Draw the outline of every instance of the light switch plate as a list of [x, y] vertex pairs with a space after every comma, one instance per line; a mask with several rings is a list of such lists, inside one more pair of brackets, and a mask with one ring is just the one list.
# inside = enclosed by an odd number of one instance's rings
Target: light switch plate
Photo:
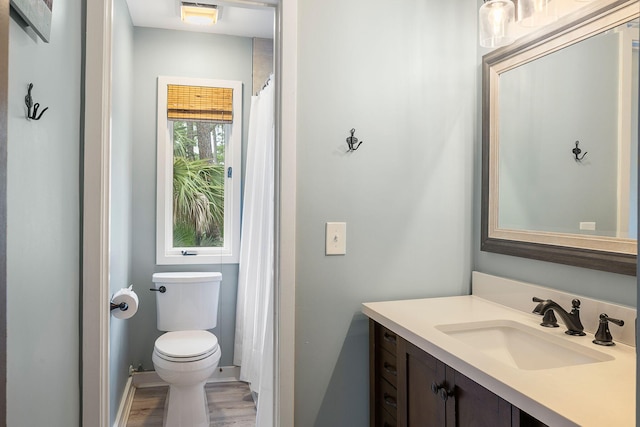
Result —
[[326, 231], [325, 254], [328, 255], [346, 255], [346, 222], [326, 222]]

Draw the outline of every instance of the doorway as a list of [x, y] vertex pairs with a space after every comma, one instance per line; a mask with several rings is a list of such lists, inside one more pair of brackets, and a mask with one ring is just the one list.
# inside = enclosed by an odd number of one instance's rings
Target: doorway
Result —
[[[105, 220], [111, 207], [109, 198], [111, 181], [109, 151], [112, 135], [109, 123], [112, 98], [109, 75], [112, 63], [112, 0], [104, 0], [100, 2], [87, 2], [87, 27], [93, 30], [87, 34], [86, 49], [86, 71], [87, 91], [85, 147], [85, 226], [83, 290], [83, 425], [107, 426], [109, 417], [109, 380], [108, 357], [110, 346], [109, 339], [109, 314], [105, 303], [109, 298], [109, 225]], [[293, 322], [284, 320], [293, 318], [294, 237], [295, 232], [295, 150], [293, 142], [295, 138], [295, 79], [286, 82], [282, 81], [277, 99], [277, 110], [281, 112], [277, 130], [278, 146], [276, 156], [277, 181], [276, 190], [277, 205], [276, 222], [276, 279], [275, 306], [281, 317], [276, 322], [276, 347], [280, 349], [276, 358], [276, 403], [276, 407], [281, 409], [276, 413], [277, 425], [293, 425], [293, 377], [290, 373], [293, 359]], [[283, 69], [288, 69], [289, 78], [295, 77], [295, 1], [286, 7], [274, 1], [271, 7], [276, 7], [276, 80], [280, 81]], [[291, 27], [282, 25], [285, 16], [291, 16]], [[290, 254], [285, 263], [281, 260], [283, 252]], [[282, 184], [284, 175], [290, 178], [289, 184]], [[284, 362], [288, 367], [283, 374], [281, 367]], [[255, 6], [260, 3], [241, 1]], [[285, 51], [291, 52], [286, 60]], [[284, 140], [291, 141], [284, 146]]]

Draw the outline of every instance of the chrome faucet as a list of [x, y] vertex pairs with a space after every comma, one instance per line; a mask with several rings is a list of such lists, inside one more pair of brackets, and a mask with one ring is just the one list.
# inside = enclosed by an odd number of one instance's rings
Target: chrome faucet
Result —
[[566, 334], [580, 336], [586, 335], [584, 332], [584, 328], [580, 320], [579, 313], [580, 301], [577, 299], [573, 299], [571, 312], [565, 311], [562, 307], [552, 300], [543, 300], [533, 296], [533, 301], [539, 303], [532, 312], [540, 315], [545, 315], [548, 311], [553, 310], [563, 321], [567, 329]]

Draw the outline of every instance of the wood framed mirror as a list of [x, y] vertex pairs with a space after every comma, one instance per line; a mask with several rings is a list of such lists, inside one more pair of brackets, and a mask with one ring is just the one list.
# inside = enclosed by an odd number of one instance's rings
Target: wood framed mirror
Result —
[[493, 51], [483, 57], [482, 201], [481, 250], [636, 276], [637, 242], [638, 76], [638, 18], [640, 11], [638, 0], [603, 0], [594, 2], [540, 30], [518, 39], [514, 44]]

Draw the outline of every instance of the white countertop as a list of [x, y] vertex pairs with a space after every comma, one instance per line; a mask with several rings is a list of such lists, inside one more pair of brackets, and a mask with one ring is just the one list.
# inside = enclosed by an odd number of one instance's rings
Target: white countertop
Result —
[[[592, 344], [593, 334], [581, 337], [575, 337], [564, 334], [565, 328], [544, 328], [540, 326], [541, 316], [513, 309], [477, 296], [464, 296], [367, 303], [363, 304], [363, 313], [504, 399], [550, 426], [613, 426], [617, 427], [635, 426], [636, 391], [635, 387], [636, 357], [635, 348], [618, 342], [615, 346], [608, 347]], [[487, 320], [513, 320], [612, 356], [615, 360], [559, 368], [539, 370], [523, 370], [511, 367], [436, 329], [435, 325], [482, 321]], [[615, 325], [610, 328], [615, 339]]]

